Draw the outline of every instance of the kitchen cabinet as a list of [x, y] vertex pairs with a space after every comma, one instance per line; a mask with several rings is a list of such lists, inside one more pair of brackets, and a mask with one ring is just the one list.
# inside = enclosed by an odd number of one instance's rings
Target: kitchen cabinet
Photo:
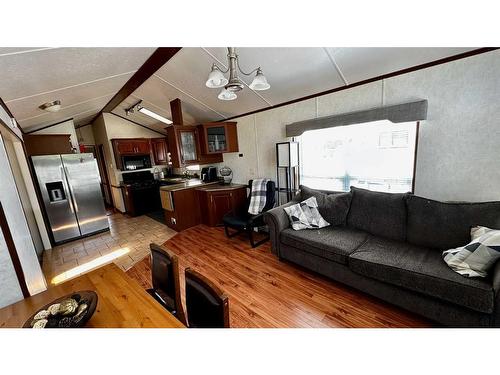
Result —
[[202, 124], [198, 126], [200, 137], [200, 143], [202, 154], [214, 154], [232, 152], [238, 152], [239, 150], [238, 144], [236, 122], [218, 122], [212, 123]]
[[154, 163], [156, 165], [163, 165], [168, 164], [168, 154], [167, 139], [165, 138], [154, 138], [152, 139], [151, 140], [151, 149], [153, 157]]
[[151, 144], [150, 139], [144, 138], [122, 138], [120, 139], [111, 139], [116, 164], [118, 169], [122, 170], [122, 156], [127, 155], [151, 155]]
[[195, 164], [201, 164], [218, 163], [223, 161], [222, 153], [204, 154], [201, 152], [200, 141], [200, 128], [196, 126], [182, 125], [172, 125], [166, 128], [167, 132], [168, 147], [171, 157], [172, 167], [179, 168]]
[[246, 207], [247, 193], [246, 185], [211, 185], [197, 189], [202, 223], [209, 226], [223, 225], [222, 219], [225, 214], [232, 212], [238, 212]]
[[174, 191], [160, 190], [160, 194], [166, 225], [177, 231], [181, 231], [193, 226], [200, 224], [200, 209], [198, 201], [198, 197], [194, 188]]

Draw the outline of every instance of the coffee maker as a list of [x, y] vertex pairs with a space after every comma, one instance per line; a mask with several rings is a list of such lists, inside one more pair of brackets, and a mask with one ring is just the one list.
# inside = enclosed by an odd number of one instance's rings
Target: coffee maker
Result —
[[218, 180], [217, 173], [217, 168], [213, 166], [209, 166], [207, 167], [203, 167], [201, 170], [201, 178], [203, 182], [213, 182]]

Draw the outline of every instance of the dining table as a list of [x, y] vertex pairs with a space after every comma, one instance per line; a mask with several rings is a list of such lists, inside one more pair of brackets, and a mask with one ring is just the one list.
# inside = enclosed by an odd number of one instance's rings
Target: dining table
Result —
[[0, 328], [21, 328], [24, 324], [33, 314], [46, 305], [59, 298], [81, 291], [94, 291], [98, 297], [97, 307], [89, 321], [85, 324], [84, 328], [186, 328], [183, 324], [160, 304], [144, 289], [117, 266], [113, 263], [106, 265], [58, 285], [50, 286], [47, 290], [0, 309]]

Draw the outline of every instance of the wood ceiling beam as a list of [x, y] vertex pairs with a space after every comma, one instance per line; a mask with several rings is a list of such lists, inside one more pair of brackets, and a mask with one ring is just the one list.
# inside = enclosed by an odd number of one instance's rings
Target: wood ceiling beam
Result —
[[92, 120], [91, 123], [95, 121], [99, 115], [105, 112], [110, 112], [114, 109], [139, 87], [148, 79], [160, 68], [174, 56], [177, 52], [181, 50], [181, 47], [161, 47], [156, 49], [153, 53], [144, 63], [125, 84], [111, 99]]

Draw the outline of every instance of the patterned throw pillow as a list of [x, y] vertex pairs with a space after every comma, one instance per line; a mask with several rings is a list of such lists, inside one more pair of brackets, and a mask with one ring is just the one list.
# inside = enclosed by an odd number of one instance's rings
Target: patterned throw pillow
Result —
[[472, 241], [467, 245], [453, 249], [447, 250], [443, 252], [443, 258], [450, 268], [456, 272], [466, 277], [486, 277], [488, 270], [492, 268], [498, 259], [500, 259], [500, 230], [492, 229], [485, 227], [478, 226], [471, 229], [471, 237]]
[[315, 197], [311, 197], [297, 204], [284, 208], [285, 212], [288, 214], [293, 230], [310, 229], [316, 229], [325, 227], [331, 225], [324, 220], [318, 210], [318, 205]]

